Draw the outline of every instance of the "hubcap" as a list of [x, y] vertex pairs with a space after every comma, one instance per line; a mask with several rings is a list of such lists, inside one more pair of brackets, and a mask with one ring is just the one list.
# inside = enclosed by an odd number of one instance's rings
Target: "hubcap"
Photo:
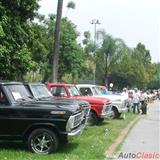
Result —
[[33, 150], [37, 153], [46, 153], [50, 150], [52, 143], [53, 140], [51, 136], [47, 133], [43, 133], [36, 135], [31, 141], [31, 145]]

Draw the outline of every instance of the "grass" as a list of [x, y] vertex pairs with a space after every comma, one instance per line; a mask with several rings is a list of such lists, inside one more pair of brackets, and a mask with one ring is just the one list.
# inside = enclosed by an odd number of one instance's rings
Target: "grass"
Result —
[[[105, 120], [101, 125], [95, 126], [87, 126], [81, 136], [79, 136], [70, 140], [68, 144], [62, 145], [61, 145], [59, 149], [56, 153], [48, 155], [41, 155], [30, 153], [27, 149], [24, 144], [16, 142], [0, 142], [0, 160], [52, 160], [50, 159], [59, 160], [101, 160], [105, 159], [104, 154], [105, 150], [114, 142], [119, 135], [122, 130], [137, 116], [131, 113], [127, 113], [126, 115], [126, 119], [124, 121], [123, 119]], [[105, 130], [107, 129], [108, 130], [107, 135], [105, 131]]]

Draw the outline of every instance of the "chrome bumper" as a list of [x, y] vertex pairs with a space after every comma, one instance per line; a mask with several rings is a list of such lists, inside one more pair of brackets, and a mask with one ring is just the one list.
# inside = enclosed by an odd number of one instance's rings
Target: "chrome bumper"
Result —
[[121, 113], [128, 112], [128, 108], [126, 107], [124, 108], [119, 108], [119, 112]]
[[75, 136], [82, 134], [83, 131], [85, 127], [85, 124], [82, 125], [68, 133], [68, 136], [72, 137]]
[[113, 116], [113, 111], [107, 111], [105, 115], [101, 115], [100, 118], [109, 118]]

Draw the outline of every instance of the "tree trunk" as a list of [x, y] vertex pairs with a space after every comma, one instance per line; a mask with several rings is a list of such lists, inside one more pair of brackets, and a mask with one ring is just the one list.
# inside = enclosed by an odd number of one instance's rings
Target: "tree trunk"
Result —
[[54, 37], [54, 44], [53, 53], [53, 57], [52, 72], [52, 82], [57, 82], [58, 80], [58, 68], [59, 56], [59, 52], [60, 38], [60, 34], [61, 20], [62, 14], [63, 0], [58, 0], [57, 12], [56, 23]]

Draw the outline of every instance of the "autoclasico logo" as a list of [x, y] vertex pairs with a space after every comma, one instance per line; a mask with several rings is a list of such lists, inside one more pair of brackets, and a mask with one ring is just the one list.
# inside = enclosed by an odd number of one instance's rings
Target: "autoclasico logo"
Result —
[[133, 153], [125, 153], [121, 152], [118, 156], [119, 159], [127, 159], [125, 158], [134, 159], [160, 159], [160, 153], [154, 153], [156, 152], [152, 153], [141, 152]]

